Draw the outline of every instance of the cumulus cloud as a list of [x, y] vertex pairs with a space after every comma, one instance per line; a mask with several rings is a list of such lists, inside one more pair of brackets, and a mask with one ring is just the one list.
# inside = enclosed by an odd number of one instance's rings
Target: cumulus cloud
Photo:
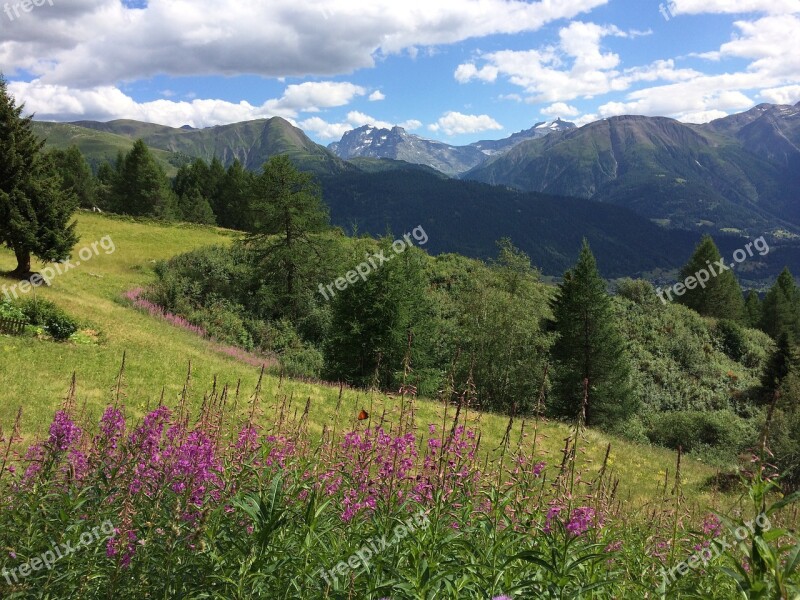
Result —
[[573, 117], [579, 115], [580, 111], [574, 107], [562, 102], [557, 102], [541, 110], [541, 114], [551, 117]]
[[491, 130], [500, 130], [504, 128], [501, 125], [487, 114], [479, 115], [468, 115], [453, 111], [448, 111], [434, 123], [429, 125], [428, 129], [434, 132], [442, 131], [448, 136], [474, 133]]
[[571, 18], [607, 3], [609, 0], [442, 0], [434, 3], [426, 0], [374, 0], [366, 4], [343, 0], [273, 0], [266, 3], [260, 0], [149, 0], [144, 8], [131, 9], [118, 0], [73, 0], [39, 8], [14, 22], [14, 28], [4, 28], [0, 60], [8, 72], [23, 69], [44, 82], [82, 88], [92, 88], [164, 74], [172, 76], [254, 74], [271, 77], [338, 75], [373, 66], [377, 57], [491, 35], [530, 32], [558, 19]]
[[[614, 93], [624, 93], [621, 99], [603, 103], [595, 113], [600, 118], [622, 114], [663, 115], [694, 122], [717, 118], [732, 111], [745, 110], [753, 106], [755, 96], [772, 102], [793, 103], [800, 99], [800, 54], [789, 51], [778, 40], [794, 40], [800, 25], [800, 1], [759, 2], [755, 1], [727, 2], [678, 0], [677, 7], [686, 12], [761, 12], [766, 14], [733, 22], [736, 31], [731, 40], [714, 49], [692, 56], [732, 64], [746, 63], [741, 70], [719, 74], [709, 74], [693, 69], [677, 67], [675, 59], [660, 59], [644, 65], [624, 66], [619, 55], [604, 50], [602, 44], [605, 37], [635, 37], [639, 32], [624, 32], [613, 26], [574, 22], [560, 29], [557, 43], [527, 50], [504, 50], [486, 54], [471, 62], [459, 65], [454, 74], [456, 80], [465, 83], [471, 81], [493, 82], [502, 78], [523, 89], [528, 103], [566, 104], [577, 98], [589, 99]], [[584, 115], [579, 121], [595, 115]]]
[[45, 83], [40, 80], [29, 82], [9, 82], [9, 90], [19, 102], [24, 102], [26, 111], [35, 113], [38, 119], [49, 120], [93, 120], [132, 119], [179, 127], [186, 124], [196, 127], [203, 127], [274, 116], [282, 116], [290, 119], [303, 112], [317, 112], [321, 109], [345, 105], [355, 97], [365, 93], [364, 89], [347, 82], [311, 82], [288, 86], [280, 98], [267, 100], [263, 105], [256, 106], [244, 101], [237, 103], [213, 99], [194, 99], [190, 101], [159, 100], [139, 103], [114, 86], [103, 86], [85, 90]]
[[[378, 128], [387, 129], [391, 129], [395, 124], [384, 121], [358, 111], [350, 111], [342, 122], [329, 122], [319, 117], [312, 117], [299, 122], [298, 125], [307, 132], [313, 133], [318, 138], [327, 140], [340, 139], [346, 132], [360, 127], [366, 125], [370, 125]], [[407, 121], [396, 124], [408, 130], [413, 130], [419, 128], [422, 124], [419, 120], [412, 119]]]
[[368, 100], [373, 102], [377, 101], [381, 101], [385, 99], [386, 97], [380, 90], [376, 90], [370, 94], [368, 98]]
[[800, 99], [800, 85], [791, 85], [777, 88], [765, 89], [760, 92], [759, 96], [768, 102], [778, 104], [796, 104]]

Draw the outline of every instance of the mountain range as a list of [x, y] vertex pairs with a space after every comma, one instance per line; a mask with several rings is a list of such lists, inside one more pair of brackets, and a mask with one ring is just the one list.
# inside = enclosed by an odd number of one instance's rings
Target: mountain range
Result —
[[390, 129], [378, 128], [368, 125], [346, 132], [340, 141], [329, 145], [328, 149], [341, 158], [347, 160], [359, 157], [381, 158], [406, 161], [411, 163], [427, 165], [449, 176], [457, 176], [485, 162], [488, 156], [500, 154], [527, 140], [539, 139], [551, 133], [576, 129], [574, 124], [557, 119], [556, 121], [538, 123], [528, 130], [521, 131], [501, 140], [484, 140], [465, 146], [455, 146], [408, 133], [401, 127], [396, 126]]
[[[334, 223], [377, 235], [422, 224], [431, 227], [431, 250], [483, 257], [494, 255], [494, 240], [508, 235], [548, 274], [560, 274], [574, 258], [583, 234], [599, 247], [598, 262], [608, 277], [673, 269], [683, 263], [702, 232], [713, 232], [721, 246], [735, 249], [742, 238], [767, 234], [781, 248], [773, 253], [800, 270], [800, 202], [800, 106], [765, 105], [699, 126], [659, 117], [627, 116], [604, 119], [579, 128], [562, 120], [540, 124], [501, 140], [480, 141], [468, 146], [454, 146], [408, 133], [401, 128], [383, 129], [367, 126], [346, 133], [341, 141], [327, 148], [313, 142], [303, 131], [279, 117], [202, 129], [176, 128], [134, 121], [58, 123], [35, 122], [36, 131], [54, 148], [77, 144], [94, 167], [131, 147], [135, 139], [145, 140], [169, 174], [194, 158], [221, 160], [226, 166], [237, 160], [253, 171], [275, 154], [288, 154], [299, 168], [315, 173], [321, 181]], [[751, 279], [762, 280], [778, 268], [768, 260], [749, 264]]]

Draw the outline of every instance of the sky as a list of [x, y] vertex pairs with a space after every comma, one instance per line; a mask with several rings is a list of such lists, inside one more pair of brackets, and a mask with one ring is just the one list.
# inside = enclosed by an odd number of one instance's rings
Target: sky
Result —
[[416, 0], [25, 0], [0, 1], [0, 69], [9, 83], [9, 90], [37, 119], [57, 121], [133, 119], [173, 126], [205, 127], [276, 116], [286, 118], [321, 144], [339, 140], [346, 131], [367, 124], [383, 127], [399, 125], [418, 135], [457, 144], [502, 137], [558, 117], [581, 124], [620, 114], [665, 116], [696, 124], [748, 109], [760, 103], [796, 104], [800, 99], [800, 0]]

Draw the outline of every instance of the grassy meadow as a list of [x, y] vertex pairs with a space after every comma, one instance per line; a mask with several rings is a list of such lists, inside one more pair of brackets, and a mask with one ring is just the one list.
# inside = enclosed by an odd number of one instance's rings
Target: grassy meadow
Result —
[[[53, 414], [68, 391], [73, 370], [77, 379], [78, 404], [87, 406], [87, 414], [94, 423], [109, 400], [122, 357], [126, 352], [125, 403], [136, 415], [157, 404], [163, 387], [166, 405], [174, 406], [179, 399], [191, 360], [191, 400], [197, 409], [216, 378], [218, 386], [240, 387], [242, 403], [250, 396], [258, 380], [259, 368], [226, 355], [217, 344], [131, 308], [122, 298], [124, 291], [152, 282], [154, 262], [206, 245], [230, 243], [236, 233], [209, 227], [138, 222], [82, 212], [77, 216], [81, 240], [76, 250], [108, 235], [114, 240], [115, 252], [103, 253], [54, 280], [50, 288], [39, 288], [35, 293], [54, 302], [81, 321], [82, 328], [97, 331], [98, 344], [56, 343], [29, 337], [0, 336], [0, 381], [6, 401], [0, 405], [0, 422], [7, 430], [12, 424], [19, 404], [23, 409], [23, 433], [27, 440], [44, 435]], [[619, 481], [618, 498], [632, 510], [669, 500], [676, 459], [674, 452], [658, 448], [641, 447], [588, 430], [584, 435], [583, 466], [590, 471], [600, 469], [608, 443], [612, 443], [609, 463]], [[319, 435], [326, 424], [332, 426], [339, 393], [338, 386], [279, 380], [277, 376], [265, 376], [262, 397], [273, 404], [291, 403], [290, 412], [302, 410], [310, 398], [310, 431]], [[385, 412], [387, 421], [399, 416], [399, 398], [371, 392], [344, 389], [339, 430], [365, 407], [376, 419]], [[688, 501], [700, 510], [712, 505], [726, 506], [737, 499], [723, 497], [705, 490], [703, 484], [716, 470], [697, 461], [684, 459], [681, 470], [683, 491]], [[570, 427], [544, 422], [539, 425], [537, 452], [545, 462], [558, 464]], [[468, 418], [478, 423], [483, 437], [482, 447], [494, 461], [509, 419], [491, 414], [471, 413]], [[439, 403], [421, 398], [417, 404], [417, 424], [442, 423], [445, 408]], [[0, 251], [0, 273], [14, 267], [13, 253], [4, 249]], [[512, 444], [519, 443], [522, 421], [516, 420], [511, 435]], [[533, 422], [525, 423], [524, 444], [533, 440]], [[11, 279], [0, 279], [0, 286], [14, 284]], [[275, 416], [267, 412], [263, 417], [266, 423]]]

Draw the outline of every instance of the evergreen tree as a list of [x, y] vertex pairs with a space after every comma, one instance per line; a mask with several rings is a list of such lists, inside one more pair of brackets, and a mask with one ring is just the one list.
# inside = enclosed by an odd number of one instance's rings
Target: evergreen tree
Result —
[[728, 270], [722, 271], [718, 263], [721, 258], [719, 251], [710, 235], [704, 235], [689, 261], [683, 268], [680, 274], [681, 282], [685, 283], [689, 278], [696, 278], [697, 272], [706, 271], [709, 275], [708, 280], [703, 287], [698, 283], [688, 283], [685, 293], [676, 297], [677, 301], [705, 316], [742, 321], [744, 317], [744, 301], [742, 291], [732, 271]]
[[760, 326], [762, 317], [762, 310], [761, 301], [758, 295], [754, 290], [750, 290], [745, 301], [745, 323], [748, 328], [757, 328]]
[[96, 204], [95, 192], [96, 188], [95, 181], [88, 163], [78, 147], [73, 145], [66, 150], [53, 149], [48, 152], [57, 173], [61, 176], [62, 188], [66, 193], [75, 195], [81, 207], [91, 209]]
[[137, 140], [129, 153], [123, 157], [118, 158], [117, 167], [112, 189], [112, 207], [116, 212], [136, 216], [156, 216], [166, 218], [173, 218], [175, 210], [175, 198], [164, 170], [156, 161], [148, 148], [142, 140]]
[[316, 257], [320, 255], [320, 242], [312, 235], [325, 231], [329, 225], [328, 211], [323, 202], [321, 190], [311, 174], [299, 172], [286, 155], [272, 157], [265, 165], [263, 172], [258, 179], [252, 206], [253, 230], [246, 240], [258, 256], [262, 275], [274, 282], [273, 295], [277, 313], [282, 316], [295, 317], [299, 314], [302, 300], [320, 282], [314, 278], [320, 266], [315, 264]]
[[[336, 290], [332, 302], [332, 319], [325, 350], [327, 372], [330, 377], [365, 386], [375, 383], [382, 388], [393, 387], [401, 383], [404, 359], [409, 351], [409, 335], [411, 339], [410, 357], [411, 367], [418, 372], [429, 365], [431, 340], [431, 312], [424, 269], [424, 257], [421, 250], [410, 248], [386, 263], [341, 291]], [[385, 239], [381, 244], [387, 257], [392, 254], [389, 241]]]
[[760, 328], [776, 340], [783, 333], [789, 334], [794, 342], [800, 341], [800, 293], [788, 268], [784, 268], [774, 284], [767, 293], [762, 304]]
[[0, 75], [0, 243], [4, 243], [14, 251], [17, 261], [15, 276], [26, 278], [31, 274], [31, 255], [35, 256], [44, 261], [55, 261], [67, 258], [78, 239], [75, 229], [75, 222], [69, 222], [78, 204], [74, 194], [63, 191], [59, 177], [53, 173], [53, 165], [43, 152], [44, 141], [37, 138], [32, 127], [32, 117], [21, 117], [24, 105], [16, 106], [15, 99], [8, 93], [6, 80]]
[[761, 387], [759, 398], [762, 403], [769, 404], [772, 400], [776, 391], [780, 390], [783, 383], [794, 368], [796, 364], [796, 357], [792, 347], [790, 338], [787, 332], [782, 332], [779, 336], [776, 342], [776, 347], [765, 366], [764, 372], [762, 376]]
[[584, 394], [584, 381], [588, 382], [588, 396], [584, 413], [586, 425], [608, 428], [627, 419], [637, 411], [638, 403], [632, 392], [630, 368], [625, 343], [618, 329], [611, 299], [606, 290], [606, 284], [597, 271], [596, 261], [585, 239], [578, 261], [574, 268], [566, 273], [553, 305], [554, 327], [557, 337], [552, 349], [552, 355], [556, 370], [551, 410], [557, 417], [576, 418], [583, 412]]
[[192, 189], [179, 197], [177, 201], [177, 211], [176, 218], [186, 222], [212, 225], [216, 223], [216, 219], [213, 211], [206, 197], [198, 189]]
[[237, 159], [228, 169], [220, 183], [217, 195], [212, 206], [219, 225], [226, 227], [243, 231], [253, 231], [250, 206], [252, 202], [255, 187], [253, 174], [244, 168]]

